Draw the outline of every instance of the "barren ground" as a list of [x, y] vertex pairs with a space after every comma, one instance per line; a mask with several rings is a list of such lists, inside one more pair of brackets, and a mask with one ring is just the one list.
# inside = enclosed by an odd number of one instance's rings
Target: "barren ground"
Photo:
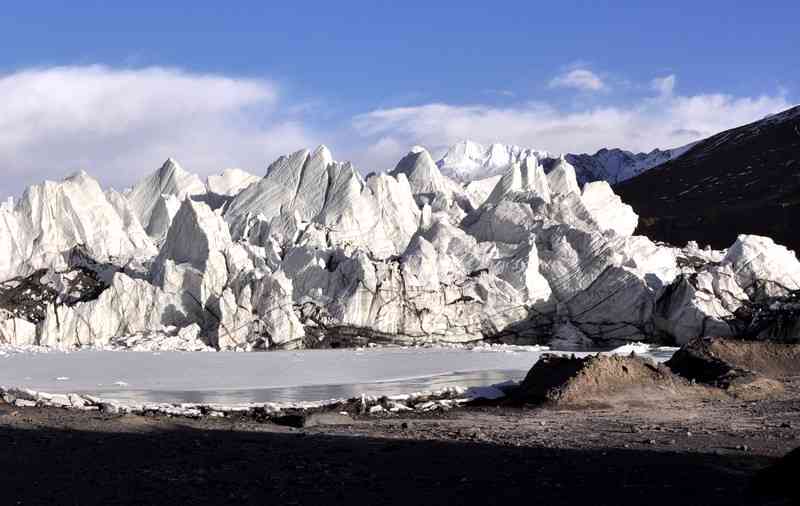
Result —
[[508, 504], [522, 501], [533, 504], [642, 505], [793, 504], [789, 501], [753, 495], [748, 486], [754, 474], [800, 444], [800, 380], [795, 379], [779, 398], [754, 402], [682, 400], [659, 404], [601, 405], [577, 410], [525, 407], [470, 407], [419, 417], [364, 418], [347, 425], [294, 429], [247, 419], [186, 419], [113, 415], [48, 408], [19, 408], [0, 403], [0, 496], [4, 504], [262, 504], [271, 499], [283, 504]]

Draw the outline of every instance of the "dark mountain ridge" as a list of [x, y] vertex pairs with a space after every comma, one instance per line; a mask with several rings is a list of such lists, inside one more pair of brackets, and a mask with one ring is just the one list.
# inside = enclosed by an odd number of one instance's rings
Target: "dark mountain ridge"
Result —
[[727, 248], [739, 234], [754, 234], [768, 236], [796, 251], [800, 250], [800, 105], [747, 125], [719, 133], [698, 143], [682, 155], [636, 177], [615, 185], [615, 191], [641, 216], [637, 232], [652, 239], [680, 245], [692, 240], [718, 248]]

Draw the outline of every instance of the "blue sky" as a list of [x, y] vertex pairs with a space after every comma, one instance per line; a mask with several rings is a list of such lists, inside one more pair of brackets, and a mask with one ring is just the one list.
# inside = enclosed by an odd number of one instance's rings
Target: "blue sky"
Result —
[[190, 170], [206, 174], [235, 165], [260, 173], [276, 155], [320, 142], [330, 145], [336, 158], [353, 160], [364, 170], [387, 169], [412, 144], [421, 143], [436, 151], [461, 138], [514, 143], [554, 151], [593, 151], [608, 144], [638, 151], [681, 144], [795, 104], [800, 90], [800, 32], [796, 27], [800, 9], [797, 2], [673, 2], [656, 8], [641, 2], [357, 2], [237, 2], [231, 7], [218, 2], [141, 2], [122, 7], [116, 2], [26, 2], [5, 6], [0, 22], [0, 91], [6, 98], [0, 109], [0, 169], [10, 175], [0, 193], [17, 193], [21, 186], [81, 168], [118, 187], [157, 167], [166, 156], [175, 156]]

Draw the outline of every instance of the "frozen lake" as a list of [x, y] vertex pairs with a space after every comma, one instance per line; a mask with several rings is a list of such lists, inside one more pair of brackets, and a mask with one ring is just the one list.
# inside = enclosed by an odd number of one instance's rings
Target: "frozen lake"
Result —
[[[511, 380], [520, 380], [545, 351], [533, 347], [504, 351], [426, 348], [420, 349], [313, 350], [255, 353], [142, 352], [85, 351], [37, 353], [14, 353], [0, 357], [0, 385], [22, 387], [50, 393], [86, 393], [109, 399], [141, 403], [145, 402], [242, 404], [253, 402], [293, 402], [355, 397], [363, 393], [368, 395], [399, 394], [438, 389], [450, 386], [484, 386]], [[647, 353], [658, 360], [666, 360], [671, 354], [670, 350]]]

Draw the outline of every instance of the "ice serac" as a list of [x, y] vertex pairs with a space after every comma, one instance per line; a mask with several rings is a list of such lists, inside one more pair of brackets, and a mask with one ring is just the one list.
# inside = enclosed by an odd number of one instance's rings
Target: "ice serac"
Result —
[[213, 254], [226, 249], [233, 243], [226, 223], [205, 204], [187, 199], [183, 201], [181, 207], [175, 217], [156, 261], [157, 265], [162, 264], [168, 260], [181, 264], [186, 263], [201, 271], [206, 270]]
[[374, 259], [364, 252], [340, 250], [326, 251], [300, 246], [289, 249], [281, 267], [293, 281], [294, 300], [313, 342], [319, 340], [367, 343], [373, 341], [404, 343], [448, 341], [453, 342], [479, 341], [487, 335], [505, 331], [514, 323], [525, 317], [528, 311], [526, 304], [545, 303], [549, 298], [549, 289], [538, 273], [536, 251], [530, 245], [505, 247], [501, 250], [490, 244], [481, 244], [450, 223], [446, 216], [437, 214], [430, 226], [416, 234], [402, 256], [382, 260]]
[[475, 180], [465, 184], [464, 187], [464, 191], [470, 203], [475, 210], [482, 205], [487, 199], [502, 177], [501, 175], [497, 175], [482, 179]]
[[[659, 291], [672, 282], [680, 272], [678, 261], [679, 255], [685, 258], [686, 250], [680, 250], [659, 245], [644, 236], [632, 236], [624, 238], [624, 249], [626, 257], [626, 266], [633, 268], [643, 277], [652, 288]], [[714, 259], [703, 259], [703, 263], [712, 263]]]
[[5, 279], [15, 276], [28, 274], [37, 269], [50, 267], [63, 268], [66, 264], [65, 255], [74, 247], [80, 245], [97, 260], [113, 260], [123, 263], [133, 258], [152, 256], [155, 252], [154, 247], [128, 209], [112, 193], [111, 202], [96, 181], [83, 172], [79, 172], [59, 182], [48, 181], [28, 188], [12, 210], [0, 210], [0, 252], [5, 253], [0, 261], [0, 278]]
[[678, 344], [684, 344], [697, 337], [708, 336], [731, 336], [737, 334], [734, 323], [736, 310], [747, 300], [747, 296], [734, 279], [734, 274], [729, 265], [717, 266], [710, 265], [695, 274], [679, 276], [667, 289], [662, 297], [658, 300], [654, 320], [655, 326]]
[[199, 177], [184, 170], [175, 159], [170, 158], [156, 171], [137, 183], [125, 196], [129, 201], [141, 224], [148, 231], [152, 215], [162, 195], [172, 195], [182, 200], [193, 195], [204, 195], [207, 191], [206, 186]]
[[419, 209], [414, 201], [409, 182], [405, 176], [378, 175], [365, 180], [351, 163], [334, 162], [327, 147], [321, 146], [312, 153], [305, 149], [281, 158], [270, 166], [265, 177], [236, 196], [225, 211], [225, 218], [230, 225], [235, 239], [247, 239], [261, 246], [275, 229], [287, 230], [286, 225], [297, 235], [303, 230], [304, 234], [321, 235], [324, 244], [330, 247], [337, 246], [361, 247], [380, 257], [395, 255], [404, 250], [416, 228], [419, 218]]
[[458, 185], [441, 174], [429, 152], [423, 148], [417, 147], [411, 151], [404, 158], [400, 160], [394, 170], [389, 174], [396, 177], [400, 174], [404, 174], [408, 180], [412, 190], [415, 195], [421, 195], [441, 193], [450, 197]]
[[545, 173], [543, 167], [537, 158], [533, 156], [529, 156], [525, 160], [522, 166], [522, 185], [525, 190], [532, 192], [541, 198], [546, 202], [550, 202], [551, 198], [551, 190], [549, 182]]
[[303, 328], [294, 312], [291, 298], [292, 282], [281, 274], [272, 272], [264, 261], [268, 254], [264, 249], [244, 243], [233, 243], [227, 224], [220, 215], [205, 204], [186, 199], [181, 205], [152, 269], [153, 282], [180, 303], [186, 315], [201, 328], [200, 337], [205, 344], [221, 349], [233, 349], [246, 350], [258, 348], [297, 347], [304, 336]]
[[578, 185], [574, 167], [567, 162], [564, 157], [560, 157], [556, 162], [551, 171], [547, 174], [547, 178], [551, 192], [555, 194], [566, 194], [573, 193], [580, 194], [580, 189]]
[[174, 218], [181, 206], [181, 202], [176, 196], [168, 194], [162, 194], [159, 198], [151, 215], [150, 221], [147, 228], [147, 234], [153, 241], [160, 244], [164, 240]]
[[656, 327], [680, 344], [701, 336], [745, 336], [751, 338], [766, 338], [795, 339], [800, 328], [795, 310], [799, 287], [800, 263], [793, 252], [765, 237], [741, 234], [720, 261], [714, 258], [704, 262], [694, 247], [687, 248], [696, 265], [693, 273], [683, 273], [668, 287], [658, 302], [655, 315]]
[[81, 346], [107, 346], [116, 338], [143, 333], [169, 333], [171, 328], [181, 328], [191, 325], [199, 325], [204, 332], [219, 322], [214, 319], [213, 308], [228, 279], [228, 264], [223, 252], [233, 247], [226, 223], [205, 204], [186, 199], [177, 213], [149, 275], [120, 272], [114, 274], [109, 287], [102, 291], [96, 299], [72, 305], [56, 303], [48, 306], [44, 320], [39, 325], [38, 339], [40, 344], [62, 348]]
[[612, 230], [621, 236], [632, 236], [638, 224], [638, 217], [631, 206], [625, 205], [613, 191], [608, 183], [604, 181], [598, 181], [584, 184], [582, 199], [587, 208], [601, 227], [605, 230]]
[[723, 262], [730, 264], [735, 274], [736, 281], [750, 296], [757, 297], [786, 295], [794, 291], [800, 290], [800, 264], [795, 253], [783, 246], [777, 244], [770, 238], [752, 235], [740, 235], [728, 250]]
[[30, 253], [31, 246], [28, 243], [33, 240], [28, 233], [21, 227], [18, 215], [11, 209], [5, 207], [0, 210], [0, 280], [4, 280], [22, 274], [25, 269], [25, 260]]
[[63, 349], [85, 346], [104, 346], [109, 344], [113, 338], [143, 332], [163, 331], [168, 327], [183, 327], [192, 323], [192, 319], [186, 314], [181, 305], [174, 297], [143, 279], [134, 279], [121, 272], [114, 276], [111, 286], [102, 293], [96, 300], [73, 306], [57, 305], [49, 305], [44, 321], [39, 325], [38, 344]]
[[565, 302], [570, 322], [585, 335], [592, 337], [595, 342], [609, 342], [646, 339], [654, 333], [651, 323], [656, 300], [654, 292], [637, 272], [623, 266], [609, 266], [587, 287]]
[[[307, 150], [302, 150], [287, 156], [282, 156], [268, 168], [266, 176], [256, 184], [250, 186], [235, 197], [226, 211], [226, 219], [234, 226], [252, 216], [262, 215], [267, 222], [280, 214], [283, 209], [287, 211], [296, 207], [310, 211], [316, 215], [324, 203], [325, 192], [328, 186], [328, 178], [327, 164], [333, 162], [326, 147], [318, 148], [315, 163], [309, 163], [312, 154]], [[308, 175], [315, 184], [310, 185], [312, 192], [304, 195], [302, 185], [304, 175]], [[304, 216], [308, 221], [314, 216]], [[306, 201], [313, 205], [307, 206]]]
[[449, 215], [454, 223], [460, 221], [466, 214], [474, 208], [472, 201], [462, 186], [442, 174], [427, 150], [416, 145], [397, 165], [390, 175], [397, 177], [404, 176], [408, 181], [415, 200], [419, 206], [430, 205], [435, 212], [444, 212]]
[[[564, 339], [563, 328], [575, 329], [579, 334], [568, 332], [571, 341], [580, 342], [610, 343], [634, 339], [646, 339], [654, 334], [653, 315], [656, 301], [678, 273], [675, 253], [667, 248], [660, 247], [643, 237], [630, 237], [633, 227], [621, 228], [608, 218], [621, 212], [612, 206], [622, 204], [613, 200], [613, 193], [596, 203], [590, 198], [583, 200], [567, 163], [555, 168], [545, 179], [539, 170], [538, 179], [546, 184], [539, 186], [531, 183], [530, 170], [527, 180], [521, 167], [515, 163], [501, 180], [487, 201], [462, 223], [466, 231], [480, 241], [498, 244], [523, 244], [530, 241], [536, 246], [539, 272], [552, 294], [557, 310], [528, 319], [528, 325], [557, 340]], [[541, 194], [548, 196], [551, 182], [556, 188], [545, 201]]]
[[186, 199], [174, 219], [158, 256], [154, 261], [151, 272], [153, 283], [180, 302], [188, 314], [205, 329], [212, 328], [219, 323], [219, 317], [214, 310], [228, 282], [229, 274], [226, 253], [233, 245], [227, 225], [218, 214], [214, 213], [206, 204]]
[[323, 210], [315, 221], [327, 231], [329, 243], [334, 246], [357, 247], [370, 251], [379, 258], [384, 258], [402, 253], [416, 229], [418, 222], [419, 210], [415, 203], [407, 180], [401, 176], [398, 180], [386, 175], [375, 176], [365, 183], [354, 167], [349, 163], [342, 166], [332, 165], [339, 170], [332, 171], [330, 187]]
[[535, 157], [529, 157], [521, 163], [513, 163], [508, 171], [500, 178], [492, 191], [483, 203], [497, 204], [507, 195], [513, 192], [526, 192], [538, 198], [547, 203], [551, 202], [551, 192], [549, 182], [542, 167]]
[[241, 350], [264, 349], [290, 349], [303, 347], [306, 333], [304, 327], [298, 317], [292, 297], [292, 281], [281, 271], [274, 273], [262, 272], [249, 272], [237, 277], [230, 288], [226, 288], [219, 302], [219, 312], [220, 320], [216, 334], [217, 346], [221, 349], [237, 349]]
[[110, 189], [106, 194], [107, 199], [117, 212], [123, 223], [125, 234], [129, 237], [131, 242], [135, 248], [143, 252], [143, 256], [154, 256], [158, 253], [155, 245], [142, 226], [135, 212], [130, 205], [129, 201], [120, 193]]
[[[114, 274], [109, 287], [102, 291], [96, 299], [74, 304], [50, 304], [38, 330], [38, 341], [44, 345], [65, 348], [90, 345], [97, 346], [119, 345], [125, 347], [142, 340], [137, 335], [163, 335], [165, 345], [177, 339], [194, 347], [198, 337], [206, 344], [224, 349], [231, 343], [218, 343], [220, 331], [220, 302], [233, 278], [243, 272], [253, 272], [264, 265], [257, 260], [261, 255], [231, 241], [226, 222], [205, 204], [185, 199], [174, 219], [149, 273], [130, 273], [118, 272]], [[192, 326], [199, 328], [190, 339], [182, 337], [185, 333], [175, 331]]]

